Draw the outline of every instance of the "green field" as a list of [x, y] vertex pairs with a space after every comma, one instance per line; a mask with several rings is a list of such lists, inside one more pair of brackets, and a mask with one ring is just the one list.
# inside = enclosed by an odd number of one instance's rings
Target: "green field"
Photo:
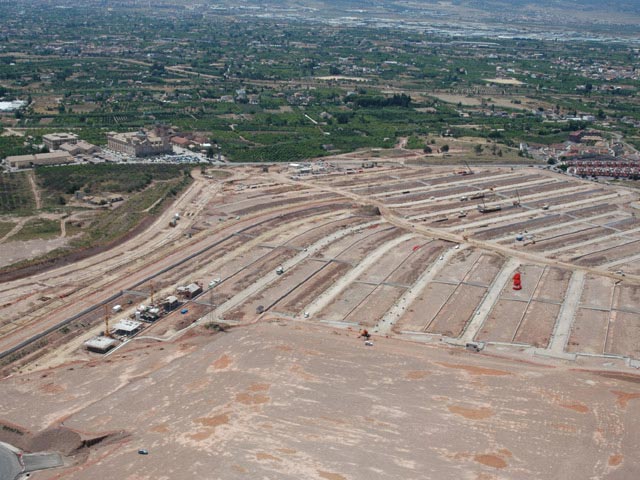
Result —
[[35, 206], [35, 201], [28, 179], [27, 173], [22, 172], [16, 173], [4, 173], [0, 174], [0, 214], [8, 214], [27, 215], [32, 213]]

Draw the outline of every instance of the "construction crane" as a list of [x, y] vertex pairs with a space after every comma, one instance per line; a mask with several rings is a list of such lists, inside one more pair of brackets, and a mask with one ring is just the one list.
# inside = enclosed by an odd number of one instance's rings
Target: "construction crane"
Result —
[[472, 169], [470, 167], [467, 161], [463, 160], [463, 162], [467, 169], [465, 170], [460, 170], [455, 172], [456, 174], [463, 175], [463, 176], [470, 175], [474, 173]]
[[483, 214], [496, 212], [502, 210], [502, 206], [500, 205], [487, 206], [484, 202], [484, 200], [483, 200], [482, 204], [478, 204], [477, 207], [478, 211]]
[[518, 190], [516, 188], [516, 193], [517, 199], [513, 201], [513, 206], [515, 207], [519, 207], [521, 204], [521, 202]]
[[150, 306], [154, 306], [154, 284], [152, 280], [150, 283], [151, 294], [150, 292]]
[[109, 309], [107, 305], [104, 305], [104, 313], [105, 325], [104, 336], [108, 337], [112, 337], [111, 336], [109, 329]]

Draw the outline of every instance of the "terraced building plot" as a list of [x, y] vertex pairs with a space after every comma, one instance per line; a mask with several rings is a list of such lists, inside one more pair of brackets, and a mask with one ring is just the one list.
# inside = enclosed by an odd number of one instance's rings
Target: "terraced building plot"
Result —
[[[487, 349], [509, 348], [530, 354], [597, 356], [635, 360], [640, 356], [640, 253], [640, 222], [636, 217], [639, 195], [625, 188], [590, 182], [536, 168], [476, 167], [471, 174], [449, 167], [410, 167], [395, 165], [346, 174], [290, 175], [285, 165], [267, 172], [239, 168], [226, 183], [212, 185], [198, 185], [197, 196], [176, 227], [161, 226], [152, 239], [163, 248], [134, 255], [139, 246], [130, 246], [109, 262], [70, 269], [78, 278], [64, 273], [3, 285], [0, 291], [17, 299], [3, 309], [2, 342], [22, 331], [21, 342], [39, 329], [37, 320], [50, 326], [68, 317], [73, 306], [54, 299], [71, 298], [90, 306], [107, 298], [106, 292], [122, 291], [147, 302], [176, 294], [177, 287], [197, 281], [205, 287], [205, 293], [195, 300], [187, 318], [166, 315], [153, 329], [166, 338], [194, 324], [220, 322], [238, 325], [275, 319], [356, 329], [367, 328], [372, 334], [456, 344], [483, 342]], [[511, 279], [517, 271], [522, 276], [522, 290], [514, 290]], [[159, 243], [163, 235], [171, 235], [171, 241]]]
[[559, 314], [570, 277], [569, 271], [551, 267], [543, 267], [532, 265], [521, 265], [516, 271], [521, 274], [522, 284], [522, 290], [514, 290], [512, 282], [508, 282], [504, 288], [490, 314], [476, 337], [479, 341], [522, 344], [543, 348], [547, 347]]
[[503, 261], [499, 256], [487, 254], [474, 249], [464, 249], [459, 251], [445, 264], [437, 265], [433, 273], [433, 278], [417, 296], [414, 302], [409, 305], [398, 321], [395, 330], [424, 332], [456, 337], [462, 334], [464, 328], [485, 295], [489, 286], [501, 268]]
[[[640, 358], [640, 287], [636, 285], [626, 285], [600, 277], [588, 276], [585, 281], [585, 286], [569, 343], [569, 351], [599, 355], [604, 354]], [[598, 291], [598, 297], [592, 297]]]

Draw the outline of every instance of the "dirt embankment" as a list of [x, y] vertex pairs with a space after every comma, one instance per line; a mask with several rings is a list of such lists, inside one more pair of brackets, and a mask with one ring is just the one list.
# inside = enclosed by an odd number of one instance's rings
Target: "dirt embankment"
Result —
[[54, 427], [35, 433], [17, 425], [6, 422], [0, 422], [0, 441], [10, 444], [26, 452], [56, 452], [66, 457], [70, 457], [76, 461], [82, 461], [88, 456], [90, 448], [115, 443], [121, 441], [128, 437], [128, 433], [123, 431], [102, 433], [93, 435], [79, 432], [63, 426]]
[[121, 237], [109, 243], [86, 248], [74, 251], [62, 256], [51, 258], [44, 258], [40, 261], [26, 266], [9, 266], [0, 271], [0, 282], [7, 282], [23, 278], [52, 269], [65, 266], [79, 261], [101, 253], [118, 246], [133, 238], [147, 229], [157, 218], [157, 216], [147, 216], [136, 227]]

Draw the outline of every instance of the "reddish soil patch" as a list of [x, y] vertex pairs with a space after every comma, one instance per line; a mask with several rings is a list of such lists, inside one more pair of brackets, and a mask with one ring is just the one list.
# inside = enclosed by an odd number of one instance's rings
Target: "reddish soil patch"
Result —
[[619, 372], [610, 372], [590, 371], [600, 376], [628, 382], [633, 383], [640, 383], [640, 376], [632, 374]]
[[480, 455], [473, 456], [475, 461], [484, 465], [499, 469], [505, 468], [507, 466], [507, 462], [502, 458], [496, 455], [488, 454], [484, 454]]
[[617, 466], [621, 464], [624, 458], [622, 454], [616, 454], [610, 456], [608, 462], [609, 466]]
[[280, 448], [277, 450], [281, 453], [288, 455], [292, 455], [298, 453], [297, 450], [293, 449], [285, 448]]
[[278, 345], [280, 346], [276, 346], [275, 349], [282, 352], [289, 352], [293, 351], [293, 348], [291, 346], [287, 345]]
[[212, 367], [217, 370], [220, 370], [228, 368], [232, 363], [232, 360], [228, 355], [224, 354], [215, 361], [212, 363]]
[[257, 384], [252, 384], [248, 389], [248, 390], [253, 392], [268, 391], [271, 385], [270, 384], [262, 383], [255, 383]]
[[409, 380], [418, 380], [424, 378], [430, 374], [430, 372], [426, 371], [421, 371], [417, 370], [419, 371], [410, 371], [405, 374], [405, 378]]
[[553, 424], [550, 426], [556, 430], [566, 432], [575, 432], [577, 429], [573, 426], [566, 424]]
[[195, 420], [195, 422], [204, 426], [211, 427], [219, 427], [217, 426], [228, 424], [230, 419], [228, 414], [221, 414], [211, 417], [202, 417]]
[[477, 409], [463, 407], [457, 406], [449, 406], [448, 408], [450, 412], [464, 417], [468, 419], [476, 420], [480, 420], [488, 418], [494, 415], [494, 413], [491, 408], [484, 407]]
[[247, 473], [247, 469], [239, 465], [235, 464], [231, 468], [240, 473]]
[[40, 386], [39, 389], [42, 393], [51, 394], [58, 394], [64, 392], [65, 390], [66, 389], [61, 386], [57, 385], [53, 383], [47, 383], [47, 384]]
[[202, 431], [188, 436], [194, 440], [199, 441], [205, 440], [210, 437], [213, 433], [213, 431]]
[[243, 404], [248, 405], [257, 405], [266, 403], [271, 399], [266, 395], [262, 394], [258, 394], [252, 395], [248, 393], [241, 393], [236, 395], [236, 401]]
[[493, 475], [489, 474], [485, 472], [481, 472], [477, 474], [476, 480], [495, 480], [498, 478]]
[[617, 403], [620, 408], [626, 408], [628, 403], [630, 400], [640, 398], [640, 393], [630, 393], [619, 391], [613, 391], [611, 392], [617, 396]]
[[291, 372], [300, 378], [306, 381], [312, 381], [310, 382], [317, 380], [315, 376], [306, 372], [302, 366], [298, 365], [293, 365], [290, 369]]
[[473, 375], [481, 375], [500, 376], [511, 375], [511, 373], [506, 371], [474, 366], [469, 365], [453, 364], [441, 362], [437, 362], [437, 364], [447, 368], [457, 369], [465, 371]]
[[185, 389], [190, 392], [196, 392], [201, 390], [206, 387], [209, 383], [210, 382], [206, 379], [202, 379], [189, 383], [185, 385]]
[[283, 460], [282, 459], [269, 454], [260, 452], [256, 454], [256, 457], [258, 461], [267, 460], [280, 462]]
[[580, 413], [585, 413], [589, 412], [589, 408], [586, 406], [582, 404], [578, 403], [575, 403], [571, 404], [561, 404], [560, 406], [564, 408], [570, 409]]
[[161, 424], [151, 428], [150, 431], [158, 433], [167, 433], [170, 431], [166, 424]]
[[329, 480], [348, 480], [343, 475], [335, 473], [318, 470], [318, 475], [322, 478]]

